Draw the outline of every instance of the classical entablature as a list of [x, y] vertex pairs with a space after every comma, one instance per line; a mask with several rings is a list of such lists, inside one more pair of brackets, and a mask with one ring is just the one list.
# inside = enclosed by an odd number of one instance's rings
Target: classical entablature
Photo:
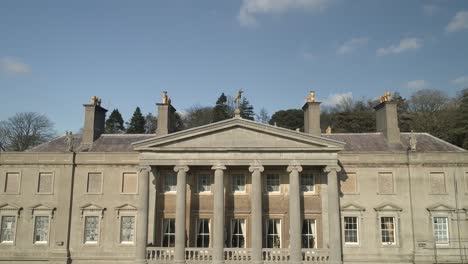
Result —
[[[134, 143], [134, 149], [141, 152], [140, 160], [144, 164], [157, 165], [174, 165], [184, 160], [193, 165], [202, 165], [203, 161], [219, 161], [226, 165], [241, 165], [248, 164], [255, 160], [259, 160], [265, 165], [288, 165], [293, 160], [304, 165], [335, 165], [337, 158], [337, 153], [344, 148], [344, 143], [337, 141], [273, 126], [262, 124], [239, 118], [235, 118], [207, 125]], [[335, 160], [335, 162], [326, 162], [326, 160]]]

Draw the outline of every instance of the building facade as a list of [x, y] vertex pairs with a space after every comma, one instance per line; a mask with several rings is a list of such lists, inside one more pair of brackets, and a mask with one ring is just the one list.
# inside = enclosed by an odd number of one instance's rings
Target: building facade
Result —
[[294, 131], [243, 119], [238, 115], [231, 119], [178, 132], [174, 131], [174, 108], [164, 93], [162, 103], [158, 104], [158, 127], [156, 135], [103, 134], [106, 110], [100, 106], [100, 100], [94, 97], [90, 104], [85, 104], [85, 121], [83, 134], [60, 137], [25, 152], [0, 152], [0, 263], [288, 263], [468, 263], [468, 152], [425, 133], [399, 133], [396, 104], [384, 98], [376, 108], [377, 132], [356, 134], [320, 133], [320, 103], [310, 96], [304, 106], [305, 132]]

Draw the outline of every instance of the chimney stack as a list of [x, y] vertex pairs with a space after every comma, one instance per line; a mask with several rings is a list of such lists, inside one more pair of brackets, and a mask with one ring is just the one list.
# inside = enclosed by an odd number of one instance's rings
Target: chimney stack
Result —
[[380, 98], [380, 103], [376, 106], [374, 108], [376, 112], [376, 126], [377, 132], [383, 133], [388, 143], [392, 144], [396, 144], [401, 143], [400, 136], [400, 132], [398, 124], [397, 107], [397, 102], [391, 102], [391, 93], [387, 92], [382, 96]]
[[321, 136], [320, 119], [320, 102], [316, 102], [315, 99], [315, 93], [314, 91], [310, 91], [310, 93], [308, 97], [306, 102], [302, 108], [304, 112], [304, 132], [315, 136]]
[[90, 104], [84, 104], [85, 110], [85, 120], [83, 133], [81, 145], [90, 145], [96, 140], [100, 137], [100, 135], [104, 133], [105, 127], [105, 118], [107, 110], [101, 107], [101, 99], [92, 95]]
[[166, 135], [175, 131], [175, 114], [176, 110], [171, 104], [171, 100], [168, 95], [166, 91], [163, 91], [162, 99], [162, 103], [157, 103], [158, 109], [157, 129], [156, 133], [158, 137], [159, 136]]

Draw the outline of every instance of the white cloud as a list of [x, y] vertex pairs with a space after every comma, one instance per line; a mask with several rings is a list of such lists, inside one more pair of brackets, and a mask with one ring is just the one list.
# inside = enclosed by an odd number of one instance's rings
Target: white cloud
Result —
[[461, 76], [451, 81], [454, 84], [460, 86], [468, 86], [468, 76]]
[[274, 14], [283, 13], [289, 10], [293, 9], [297, 9], [311, 11], [321, 11], [326, 9], [331, 0], [243, 0], [238, 16], [238, 20], [242, 26], [253, 26], [257, 25], [256, 17], [255, 16], [259, 14]]
[[429, 84], [424, 80], [412, 80], [414, 81], [409, 81], [403, 85], [405, 87], [411, 90], [413, 90], [415, 91], [427, 88]]
[[300, 55], [302, 58], [303, 59], [308, 61], [315, 60], [316, 58], [316, 57], [313, 53], [306, 51], [302, 51], [300, 54]]
[[454, 32], [468, 29], [468, 11], [459, 11], [452, 19], [450, 23], [447, 25], [446, 30], [448, 32]]
[[27, 64], [23, 63], [20, 59], [11, 57], [5, 57], [1, 59], [0, 60], [0, 70], [6, 73], [11, 74], [26, 74], [30, 72], [31, 70], [30, 66]]
[[352, 52], [359, 48], [363, 47], [367, 45], [369, 40], [367, 37], [360, 37], [358, 38], [353, 38], [349, 40], [344, 42], [337, 50], [337, 54], [344, 55], [342, 54], [347, 54]]
[[427, 16], [432, 16], [436, 14], [439, 11], [440, 7], [434, 4], [425, 4], [423, 7], [423, 13]]
[[343, 93], [338, 93], [329, 95], [323, 102], [323, 105], [327, 107], [334, 107], [339, 104], [346, 100], [352, 100], [353, 98], [352, 92], [347, 92]]
[[400, 40], [399, 44], [395, 45], [392, 45], [388, 47], [383, 48], [379, 48], [377, 51], [377, 56], [383, 56], [393, 54], [398, 54], [406, 51], [415, 50], [419, 49], [422, 45], [422, 40], [418, 38], [405, 38]]

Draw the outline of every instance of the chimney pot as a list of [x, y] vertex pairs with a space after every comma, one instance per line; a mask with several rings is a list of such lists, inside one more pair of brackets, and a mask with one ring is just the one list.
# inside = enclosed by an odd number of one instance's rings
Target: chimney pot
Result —
[[311, 90], [307, 98], [306, 102], [302, 108], [304, 112], [304, 132], [315, 136], [321, 136], [320, 119], [320, 102], [316, 102], [315, 97], [315, 92]]
[[162, 100], [162, 102], [157, 104], [158, 111], [157, 128], [156, 134], [159, 136], [164, 135], [166, 135], [175, 131], [175, 114], [176, 110], [171, 104], [171, 100], [169, 96], [167, 95], [167, 91], [163, 91]]
[[96, 140], [100, 137], [100, 135], [104, 133], [105, 127], [105, 119], [107, 110], [100, 106], [102, 101], [99, 97], [93, 96], [91, 100], [90, 104], [84, 104], [85, 110], [85, 120], [83, 133], [81, 145], [90, 145]]

